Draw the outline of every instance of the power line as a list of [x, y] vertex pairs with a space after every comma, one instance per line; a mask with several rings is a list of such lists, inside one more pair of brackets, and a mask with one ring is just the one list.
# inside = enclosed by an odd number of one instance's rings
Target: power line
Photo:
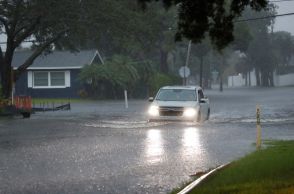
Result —
[[294, 1], [294, 0], [271, 0], [273, 1], [269, 1], [267, 2], [274, 3], [287, 2], [289, 2]]
[[294, 15], [294, 11], [293, 13], [280, 14], [267, 16], [254, 18], [245, 19], [237, 20], [234, 22], [237, 23], [242, 22], [253, 21], [265, 19], [272, 18], [287, 16], [289, 16]]

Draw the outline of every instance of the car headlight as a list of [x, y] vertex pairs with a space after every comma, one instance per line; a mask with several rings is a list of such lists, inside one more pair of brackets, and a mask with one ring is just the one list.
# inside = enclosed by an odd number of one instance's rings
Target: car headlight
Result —
[[151, 105], [148, 111], [149, 115], [154, 116], [159, 116], [159, 107], [157, 106]]
[[196, 110], [193, 108], [187, 108], [186, 110], [185, 108], [183, 115], [186, 117], [192, 117], [196, 116]]

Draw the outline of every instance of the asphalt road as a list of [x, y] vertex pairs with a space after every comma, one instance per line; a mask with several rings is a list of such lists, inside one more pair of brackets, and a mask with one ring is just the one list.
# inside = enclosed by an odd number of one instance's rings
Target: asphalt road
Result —
[[255, 109], [257, 104], [261, 105], [262, 121], [262, 139], [294, 139], [294, 87], [287, 88], [261, 89], [233, 89], [220, 93], [216, 91], [205, 91], [211, 102], [211, 120], [202, 124], [165, 122], [147, 123], [145, 113], [149, 103], [141, 100], [130, 101], [129, 109], [125, 110], [123, 101], [102, 101], [96, 102], [74, 103], [71, 111], [39, 113], [32, 115], [31, 119], [13, 118], [0, 119], [0, 193], [122, 193], [166, 193], [183, 182], [191, 180], [190, 175], [212, 168], [239, 158], [255, 149], [254, 145], [256, 132], [255, 120]]

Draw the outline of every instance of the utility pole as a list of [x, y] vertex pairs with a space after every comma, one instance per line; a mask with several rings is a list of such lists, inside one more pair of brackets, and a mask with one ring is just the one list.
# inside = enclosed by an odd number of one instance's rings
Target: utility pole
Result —
[[[188, 47], [186, 60], [185, 67], [188, 67], [189, 63], [190, 54], [191, 50], [191, 46], [192, 42], [191, 39], [188, 44]], [[184, 86], [187, 85], [186, 69], [184, 69], [183, 86], [184, 84]]]

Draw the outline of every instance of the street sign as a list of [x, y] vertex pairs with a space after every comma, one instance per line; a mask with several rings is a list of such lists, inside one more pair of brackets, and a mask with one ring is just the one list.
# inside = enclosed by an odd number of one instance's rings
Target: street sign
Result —
[[186, 78], [189, 77], [190, 73], [190, 69], [188, 67], [184, 66], [182, 66], [179, 70], [179, 74], [182, 78]]

